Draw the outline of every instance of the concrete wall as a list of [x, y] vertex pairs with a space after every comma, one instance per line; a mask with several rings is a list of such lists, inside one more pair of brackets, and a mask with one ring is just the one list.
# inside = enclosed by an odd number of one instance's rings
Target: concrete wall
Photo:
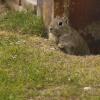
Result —
[[21, 11], [24, 10], [32, 10], [32, 11], [36, 10], [37, 2], [37, 0], [6, 0], [6, 2], [8, 6], [9, 7], [13, 10]]
[[38, 0], [22, 0], [22, 5], [25, 9], [34, 11], [35, 9], [36, 11], [37, 1]]

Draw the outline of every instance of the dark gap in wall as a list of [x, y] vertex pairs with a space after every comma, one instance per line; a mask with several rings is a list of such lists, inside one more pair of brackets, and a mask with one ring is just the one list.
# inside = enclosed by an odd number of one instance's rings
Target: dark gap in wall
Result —
[[23, 5], [22, 4], [22, 0], [19, 0], [19, 6]]
[[[69, 9], [69, 22], [71, 26], [77, 30], [81, 30], [88, 26], [89, 25], [91, 25], [94, 21], [94, 23], [100, 21], [100, 0], [71, 0], [70, 6]], [[92, 54], [100, 54], [100, 39], [94, 39], [94, 37], [90, 34], [92, 33], [88, 33], [84, 32], [79, 34], [83, 35], [82, 36], [87, 42], [89, 46], [91, 53]]]

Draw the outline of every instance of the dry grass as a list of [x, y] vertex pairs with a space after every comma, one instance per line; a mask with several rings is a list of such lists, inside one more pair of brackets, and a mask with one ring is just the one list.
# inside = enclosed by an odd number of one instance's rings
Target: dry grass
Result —
[[95, 56], [89, 55], [91, 56], [74, 56], [65, 54], [60, 51], [59, 50], [55, 45], [46, 39], [32, 35], [22, 35], [14, 33], [0, 32], [0, 87], [0, 99], [3, 100], [55, 100], [100, 100], [100, 57], [99, 55]]
[[[8, 23], [3, 24], [4, 26], [7, 25], [7, 27], [3, 30], [5, 31], [0, 31], [0, 100], [100, 100], [100, 55], [92, 56], [94, 55], [86, 56], [75, 56], [65, 54], [58, 49], [55, 44], [54, 44], [46, 39], [30, 34], [19, 34], [14, 31], [12, 33], [10, 29], [8, 33], [4, 30], [8, 29], [9, 22], [10, 24], [11, 22], [13, 27], [15, 24], [15, 30], [17, 26], [16, 22], [12, 21], [14, 22], [12, 23], [10, 18], [9, 21], [7, 20]], [[17, 17], [19, 21], [20, 20], [18, 15]], [[34, 32], [34, 28], [32, 28], [33, 30], [32, 31]], [[0, 23], [1, 27], [2, 23]], [[30, 29], [29, 26], [28, 29]]]

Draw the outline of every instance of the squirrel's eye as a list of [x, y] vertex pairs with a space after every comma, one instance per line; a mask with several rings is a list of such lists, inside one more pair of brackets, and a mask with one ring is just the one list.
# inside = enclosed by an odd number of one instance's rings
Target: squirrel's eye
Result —
[[60, 25], [58, 26], [62, 26], [63, 23], [61, 22], [57, 23]]

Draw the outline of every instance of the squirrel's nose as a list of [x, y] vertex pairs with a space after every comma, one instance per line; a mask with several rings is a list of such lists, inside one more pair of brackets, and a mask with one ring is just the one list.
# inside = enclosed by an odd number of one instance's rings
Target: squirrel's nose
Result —
[[58, 46], [60, 49], [63, 49], [64, 47], [65, 46], [59, 43]]

